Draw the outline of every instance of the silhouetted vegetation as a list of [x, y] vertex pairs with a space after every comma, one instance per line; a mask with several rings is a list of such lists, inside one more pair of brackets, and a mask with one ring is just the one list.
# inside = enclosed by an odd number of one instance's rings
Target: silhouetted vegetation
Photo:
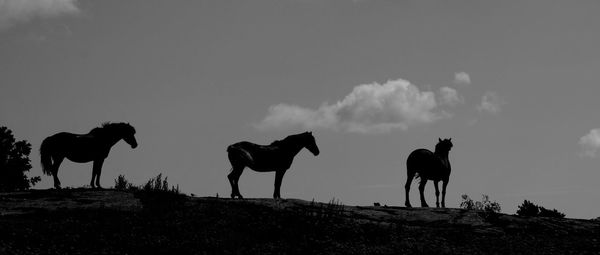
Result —
[[520, 205], [518, 206], [517, 215], [524, 216], [530, 216], [528, 217], [534, 216], [538, 216], [539, 212], [539, 207], [531, 202], [527, 200], [523, 200], [525, 201]]
[[124, 191], [131, 191], [138, 190], [138, 188], [131, 183], [126, 179], [124, 175], [119, 175], [115, 181], [114, 189]]
[[24, 140], [20, 141], [16, 141], [11, 130], [3, 126], [0, 129], [0, 191], [12, 191], [29, 189], [42, 179], [38, 176], [29, 178], [24, 174], [32, 168], [30, 162], [29, 155], [31, 152], [31, 144]]
[[536, 205], [528, 200], [524, 200], [522, 204], [518, 206], [517, 215], [523, 216], [534, 217], [538, 216], [541, 217], [564, 218], [565, 214], [560, 212], [555, 209], [550, 210], [545, 208], [541, 206]]
[[325, 223], [330, 222], [339, 221], [343, 219], [344, 211], [344, 205], [340, 201], [333, 198], [327, 204], [315, 202], [314, 199], [311, 202], [307, 207], [302, 208], [296, 212], [301, 216], [306, 217], [312, 217], [315, 223]]
[[150, 178], [141, 188], [142, 191], [151, 192], [171, 193], [176, 194], [180, 194], [179, 189], [179, 185], [169, 187], [168, 178], [169, 177], [165, 177], [163, 180], [162, 178], [162, 173], [153, 178]]
[[460, 208], [471, 210], [485, 211], [499, 213], [501, 212], [501, 207], [499, 203], [495, 201], [493, 201], [493, 202], [489, 200], [489, 196], [484, 194], [482, 196], [482, 200], [480, 201], [473, 201], [468, 195], [464, 194], [460, 197], [462, 197], [462, 202], [461, 200]]
[[460, 204], [460, 208], [479, 211], [479, 215], [485, 219], [491, 221], [497, 219], [501, 211], [501, 207], [499, 203], [495, 201], [490, 201], [488, 195], [482, 194], [482, 198], [481, 201], [473, 201], [468, 195], [464, 194], [461, 196], [462, 200]]
[[[156, 211], [160, 211], [171, 210], [183, 206], [187, 198], [184, 194], [180, 193], [179, 189], [179, 185], [175, 186], [170, 186], [168, 182], [168, 176], [163, 179], [162, 173], [150, 179], [143, 185], [137, 188], [131, 184], [129, 190], [135, 191], [135, 196], [139, 198], [145, 209]], [[122, 183], [127, 183], [129, 182], [123, 178]]]

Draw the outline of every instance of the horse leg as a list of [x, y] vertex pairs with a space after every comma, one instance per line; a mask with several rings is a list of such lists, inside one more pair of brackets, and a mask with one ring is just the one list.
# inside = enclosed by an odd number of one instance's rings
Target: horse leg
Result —
[[91, 187], [94, 188], [94, 178], [95, 180], [95, 187], [99, 189], [101, 189], [100, 183], [100, 179], [101, 171], [103, 163], [104, 160], [102, 159], [98, 160], [95, 160], [93, 164], [92, 180], [90, 184]]
[[229, 181], [232, 188], [231, 198], [239, 197], [240, 199], [244, 199], [243, 198], [239, 190], [239, 186], [238, 185], [239, 179], [244, 169], [244, 166], [239, 166], [235, 165], [237, 166], [233, 166], [231, 173], [227, 176]]
[[64, 159], [64, 157], [54, 157], [53, 160], [54, 164], [52, 166], [51, 172], [52, 172], [54, 184], [55, 189], [61, 189], [61, 183], [57, 175], [58, 174], [58, 170], [61, 164]]
[[282, 179], [286, 171], [287, 170], [277, 170], [276, 173], [274, 186], [275, 186], [273, 197], [275, 199], [279, 199], [281, 198], [280, 193], [280, 189], [282, 181]]
[[434, 181], [435, 192], [436, 198], [436, 208], [439, 208], [439, 197], [440, 191], [439, 193], [438, 182], [440, 181]]
[[419, 186], [420, 197], [421, 203], [421, 207], [428, 207], [428, 206], [425, 200], [424, 195], [424, 191], [427, 180], [422, 177], [421, 176], [421, 180]]
[[411, 206], [412, 208], [409, 197], [409, 193], [412, 181], [415, 173], [411, 171], [407, 171], [407, 178], [405, 186], [405, 206], [410, 208]]
[[442, 200], [441, 204], [442, 208], [445, 208], [445, 203], [446, 189], [448, 182], [448, 180], [444, 180], [443, 182], [442, 191]]

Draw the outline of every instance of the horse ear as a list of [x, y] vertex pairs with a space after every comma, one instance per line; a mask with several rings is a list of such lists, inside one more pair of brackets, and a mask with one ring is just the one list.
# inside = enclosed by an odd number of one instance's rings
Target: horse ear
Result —
[[449, 138], [449, 141], [453, 140], [451, 139], [453, 138]]
[[441, 138], [438, 138], [439, 142], [442, 142]]

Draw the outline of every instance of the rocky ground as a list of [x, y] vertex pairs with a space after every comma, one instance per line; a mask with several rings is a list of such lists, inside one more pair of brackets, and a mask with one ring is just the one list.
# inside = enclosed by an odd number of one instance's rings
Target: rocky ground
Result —
[[459, 209], [434, 209], [370, 206], [346, 206], [333, 201], [322, 203], [293, 199], [276, 200], [270, 199], [251, 199], [237, 200], [209, 197], [197, 198], [171, 194], [80, 189], [38, 190], [0, 194], [0, 254], [200, 254], [600, 254], [600, 222], [591, 220], [539, 218], [530, 218], [501, 214], [487, 214]]

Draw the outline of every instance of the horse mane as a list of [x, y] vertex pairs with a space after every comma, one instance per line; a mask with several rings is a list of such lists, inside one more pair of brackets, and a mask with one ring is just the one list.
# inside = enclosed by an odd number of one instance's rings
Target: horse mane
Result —
[[93, 128], [89, 133], [92, 134], [98, 134], [106, 132], [114, 132], [123, 133], [129, 131], [135, 133], [135, 128], [128, 123], [120, 122], [117, 123], [113, 122], [104, 122], [98, 127]]
[[305, 133], [296, 134], [287, 136], [287, 137], [281, 140], [276, 140], [271, 143], [270, 146], [278, 146], [278, 147], [286, 144], [302, 136], [303, 135], [305, 135], [309, 132], [303, 132]]

